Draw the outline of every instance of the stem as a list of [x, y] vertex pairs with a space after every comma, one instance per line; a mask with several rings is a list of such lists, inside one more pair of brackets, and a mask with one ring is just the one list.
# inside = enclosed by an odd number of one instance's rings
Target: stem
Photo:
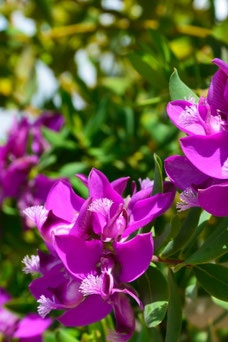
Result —
[[160, 262], [164, 263], [169, 264], [177, 265], [183, 262], [184, 262], [184, 260], [170, 259], [162, 259], [157, 256], [153, 255], [152, 258], [152, 260], [150, 261], [157, 263], [155, 262]]

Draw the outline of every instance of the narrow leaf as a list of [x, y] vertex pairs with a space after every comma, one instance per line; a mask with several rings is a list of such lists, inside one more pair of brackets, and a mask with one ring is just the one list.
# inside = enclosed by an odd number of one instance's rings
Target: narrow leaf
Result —
[[155, 169], [154, 178], [154, 183], [152, 193], [152, 195], [154, 195], [158, 193], [162, 193], [163, 191], [163, 179], [162, 162], [159, 156], [155, 153], [154, 154]]
[[178, 289], [175, 280], [174, 276], [171, 270], [169, 270], [168, 278], [169, 288], [169, 299], [167, 325], [165, 342], [178, 342], [179, 340], [181, 330], [182, 322], [182, 318], [181, 301], [178, 293]]

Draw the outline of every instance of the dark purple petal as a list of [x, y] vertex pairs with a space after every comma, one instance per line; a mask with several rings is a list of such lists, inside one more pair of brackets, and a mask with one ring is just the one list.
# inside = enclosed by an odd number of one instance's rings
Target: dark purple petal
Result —
[[5, 197], [15, 197], [19, 196], [21, 188], [27, 181], [27, 178], [29, 173], [33, 166], [37, 164], [39, 159], [35, 156], [31, 155], [32, 156], [26, 156], [19, 159], [17, 159], [13, 162], [11, 164], [5, 172], [5, 176], [3, 179], [3, 192]]
[[84, 203], [81, 208], [75, 224], [69, 233], [77, 237], [85, 239], [87, 237], [88, 237], [89, 230], [91, 229], [92, 219], [92, 212], [88, 210], [88, 208], [91, 203], [92, 199], [90, 198], [88, 198]]
[[35, 202], [39, 202], [39, 204], [43, 204], [46, 200], [48, 194], [53, 185], [59, 180], [57, 179], [53, 179], [49, 178], [42, 174], [40, 174], [36, 176], [30, 190], [33, 190], [33, 194], [34, 200]]
[[179, 189], [184, 190], [188, 187], [189, 187], [193, 185], [198, 185], [207, 180], [209, 177], [201, 172], [192, 164], [190, 162], [186, 157], [182, 156], [175, 155], [170, 157], [165, 160], [164, 164], [166, 172], [169, 178]]
[[201, 207], [208, 212], [215, 216], [223, 217], [224, 216], [228, 216], [228, 204], [227, 206], [228, 198], [228, 182], [224, 182], [224, 183], [213, 185], [205, 189], [199, 189], [198, 192], [198, 200]]
[[180, 139], [182, 149], [186, 156], [193, 165], [199, 170], [205, 174], [212, 177], [220, 179], [224, 179], [228, 178], [222, 172], [222, 168], [224, 164], [228, 157], [228, 148], [227, 150], [228, 142], [228, 132], [222, 132], [207, 136], [200, 136], [196, 135], [187, 137]]
[[72, 235], [60, 235], [55, 237], [55, 248], [58, 255], [69, 272], [75, 276], [82, 273], [87, 274], [96, 269], [96, 265], [99, 261], [102, 255], [103, 245], [101, 241], [97, 240], [85, 241], [76, 237]]
[[51, 324], [52, 323], [52, 319], [48, 318], [42, 319], [38, 314], [32, 313], [31, 313], [19, 322], [18, 326], [14, 334], [14, 338], [22, 338], [35, 337], [42, 334]]
[[112, 306], [106, 302], [102, 300], [101, 296], [97, 295], [90, 295], [78, 306], [75, 308], [68, 310], [62, 315], [57, 319], [64, 325], [67, 326], [82, 326], [91, 324], [96, 322], [102, 319], [108, 315], [112, 310]]
[[167, 107], [167, 111], [168, 115], [171, 120], [179, 129], [188, 134], [194, 134], [205, 135], [205, 132], [203, 122], [201, 119], [200, 115], [196, 116], [192, 123], [186, 124], [184, 120], [181, 116], [184, 116], [184, 111], [186, 110], [186, 106], [187, 107], [197, 106], [189, 102], [181, 100], [177, 101], [173, 101], [169, 103]]
[[72, 222], [75, 217], [75, 213], [79, 211], [85, 200], [82, 198], [75, 194], [69, 182], [65, 181], [66, 180], [62, 180], [55, 183], [49, 192], [45, 206], [46, 210], [52, 210], [55, 215], [60, 218], [69, 222]]
[[108, 341], [114, 341], [123, 342], [128, 341], [133, 334], [135, 329], [135, 323], [134, 312], [132, 308], [129, 300], [126, 295], [125, 295], [121, 293], [113, 295], [113, 308], [115, 316], [116, 322], [116, 327], [117, 327], [116, 331], [111, 331], [107, 338]]
[[149, 187], [147, 188], [134, 193], [131, 198], [128, 204], [128, 212], [131, 212], [137, 202], [139, 201], [147, 198], [150, 197], [152, 191], [152, 187]]
[[45, 126], [50, 129], [54, 131], [59, 131], [62, 127], [64, 124], [64, 118], [61, 114], [57, 113], [48, 112], [44, 112], [34, 123], [35, 128], [36, 127]]
[[113, 247], [115, 252], [115, 256], [118, 263], [120, 264], [121, 268], [119, 276], [119, 282], [130, 282], [136, 279], [146, 271], [150, 264], [152, 258], [153, 252], [153, 242], [152, 233], [147, 233], [145, 234], [140, 234], [135, 237], [129, 241], [121, 243], [117, 242], [113, 242]]

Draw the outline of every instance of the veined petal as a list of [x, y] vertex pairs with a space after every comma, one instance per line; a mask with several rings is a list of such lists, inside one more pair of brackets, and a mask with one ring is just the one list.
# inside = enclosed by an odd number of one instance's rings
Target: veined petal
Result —
[[224, 183], [213, 185], [205, 189], [199, 189], [198, 192], [198, 198], [199, 204], [202, 208], [210, 213], [215, 216], [221, 217], [226, 216], [228, 216], [228, 207], [227, 203], [228, 199], [228, 182], [224, 182]]
[[172, 121], [179, 129], [188, 134], [194, 134], [205, 135], [205, 131], [203, 122], [198, 111], [198, 105], [185, 101], [181, 100], [177, 101], [173, 101], [169, 103], [167, 107], [167, 111], [168, 115]]
[[121, 268], [119, 276], [119, 282], [130, 282], [136, 279], [146, 271], [150, 264], [152, 258], [153, 252], [153, 242], [152, 233], [147, 233], [145, 234], [140, 234], [135, 237], [129, 241], [121, 243], [117, 242], [113, 242], [113, 247], [115, 252], [115, 256], [118, 263], [120, 264]]
[[97, 295], [89, 295], [80, 305], [75, 308], [68, 310], [62, 315], [57, 319], [66, 326], [82, 326], [91, 324], [96, 322], [102, 319], [108, 315], [112, 310], [112, 306], [106, 302], [102, 300], [101, 296]]
[[85, 200], [79, 196], [75, 194], [70, 184], [66, 181], [61, 180], [61, 181], [55, 183], [51, 189], [48, 195], [47, 200], [44, 207], [48, 210], [52, 210], [55, 215], [60, 218], [69, 222], [72, 222], [75, 216], [75, 213], [80, 210]]
[[225, 179], [228, 177], [223, 175], [223, 166], [226, 161], [228, 157], [228, 148], [227, 150], [228, 142], [228, 132], [221, 132], [216, 134], [205, 136], [198, 136], [200, 135], [191, 136], [180, 139], [181, 146], [183, 151], [190, 162], [199, 170], [205, 174], [212, 177], [220, 179]]
[[60, 235], [55, 237], [55, 248], [58, 255], [62, 261], [64, 265], [73, 276], [76, 276], [80, 274], [87, 274], [96, 269], [96, 265], [99, 261], [102, 255], [103, 249], [103, 245], [101, 241], [97, 240], [85, 241], [72, 235]]

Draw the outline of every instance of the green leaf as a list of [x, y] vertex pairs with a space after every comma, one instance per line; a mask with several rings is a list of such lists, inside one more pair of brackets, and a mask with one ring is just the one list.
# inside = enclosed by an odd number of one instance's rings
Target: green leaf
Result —
[[85, 135], [88, 140], [91, 143], [90, 139], [100, 130], [101, 126], [105, 121], [107, 113], [109, 101], [108, 97], [104, 97], [106, 98], [103, 98], [99, 105], [98, 109], [96, 113], [89, 121], [85, 128]]
[[198, 281], [203, 288], [210, 294], [215, 297], [225, 301], [228, 301], [228, 269], [225, 267], [221, 265], [215, 264], [206, 264], [198, 266], [197, 266], [193, 268], [193, 270]]
[[182, 318], [181, 301], [178, 293], [178, 289], [175, 280], [174, 276], [171, 270], [169, 270], [168, 278], [169, 288], [169, 300], [167, 318], [167, 325], [165, 342], [178, 342], [179, 340], [181, 330], [182, 322]]
[[162, 162], [159, 156], [155, 153], [154, 154], [154, 159], [155, 165], [154, 182], [152, 194], [152, 196], [158, 193], [163, 193], [163, 181]]
[[185, 262], [177, 266], [183, 266], [187, 264], [191, 264], [192, 265], [206, 263], [219, 257], [227, 253], [228, 249], [228, 218], [225, 218], [222, 223], [222, 225], [218, 225], [218, 226], [212, 234], [210, 234], [208, 238], [204, 243], [195, 253], [185, 260]]
[[78, 173], [85, 171], [86, 167], [86, 165], [82, 162], [74, 162], [66, 164], [59, 170], [59, 175], [63, 177], [69, 177], [73, 176]]
[[149, 328], [157, 326], [163, 319], [166, 313], [167, 308], [168, 304], [168, 288], [166, 280], [160, 271], [156, 266], [151, 266], [144, 275], [140, 277], [139, 282], [138, 280], [140, 292], [144, 306], [144, 319], [146, 324]]
[[42, 127], [42, 133], [44, 137], [52, 146], [56, 147], [60, 147], [68, 149], [73, 149], [77, 147], [77, 146], [76, 142], [69, 140], [66, 139], [66, 135], [65, 132], [56, 132], [46, 127]]
[[226, 301], [221, 300], [216, 298], [212, 296], [213, 297], [211, 297], [214, 303], [219, 306], [228, 311], [228, 302]]
[[54, 332], [45, 331], [43, 334], [43, 341], [46, 342], [56, 342], [56, 336]]
[[185, 219], [180, 231], [176, 238], [168, 243], [168, 244], [162, 252], [161, 254], [161, 258], [166, 258], [176, 253], [177, 252], [186, 245], [193, 235], [198, 224], [200, 215], [201, 213], [201, 208], [195, 207], [197, 208], [191, 208], [186, 219]]
[[169, 87], [170, 95], [172, 101], [177, 100], [183, 100], [186, 98], [193, 97], [198, 102], [199, 99], [197, 95], [187, 86], [184, 83], [180, 78], [177, 70], [175, 68], [174, 71], [171, 75], [169, 83]]
[[67, 330], [68, 329], [61, 329], [56, 332], [56, 341], [59, 342], [79, 342], [79, 340], [71, 335]]
[[6, 307], [11, 311], [13, 311], [17, 313], [21, 313], [24, 314], [30, 311], [33, 311], [35, 302], [32, 299], [28, 300], [28, 298], [14, 298], [5, 304], [5, 308]]

